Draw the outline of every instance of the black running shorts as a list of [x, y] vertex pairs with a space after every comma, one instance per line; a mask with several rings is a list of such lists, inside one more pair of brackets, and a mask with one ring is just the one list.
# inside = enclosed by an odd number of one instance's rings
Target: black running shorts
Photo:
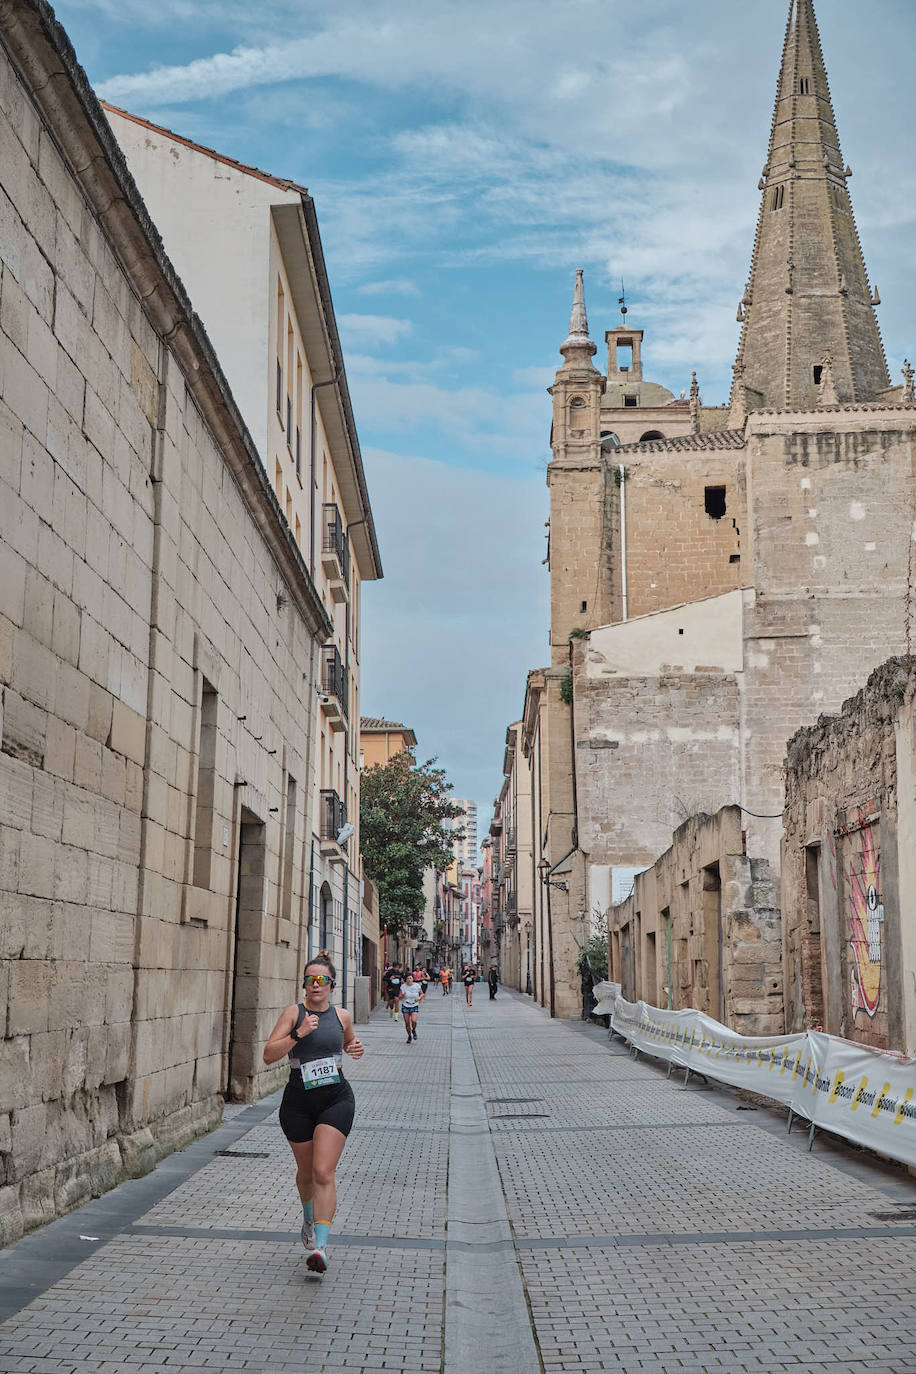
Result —
[[286, 1086], [279, 1112], [279, 1122], [285, 1136], [292, 1143], [306, 1143], [312, 1140], [317, 1125], [329, 1125], [347, 1136], [352, 1128], [355, 1110], [355, 1098], [350, 1084], [344, 1080], [339, 1083], [306, 1091], [299, 1077], [292, 1075]]

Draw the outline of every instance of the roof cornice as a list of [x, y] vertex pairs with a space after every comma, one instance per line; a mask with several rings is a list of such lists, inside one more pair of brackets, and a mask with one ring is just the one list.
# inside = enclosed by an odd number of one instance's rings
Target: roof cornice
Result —
[[301, 197], [305, 229], [318, 295], [322, 305], [329, 346], [329, 367], [333, 367], [332, 376], [339, 372], [339, 379], [333, 390], [337, 397], [345, 426], [353, 474], [359, 493], [363, 514], [358, 522], [349, 522], [348, 529], [352, 530], [355, 523], [362, 527], [372, 568], [371, 575], [363, 572], [364, 579], [370, 580], [383, 578], [381, 560], [346, 374], [343, 353], [338, 331], [314, 201], [307, 191], [302, 190]]

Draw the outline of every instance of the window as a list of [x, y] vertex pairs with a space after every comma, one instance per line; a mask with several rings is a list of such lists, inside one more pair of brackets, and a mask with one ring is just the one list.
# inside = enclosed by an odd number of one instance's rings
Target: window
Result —
[[666, 437], [659, 431], [655, 430], [651, 430], [644, 433], [641, 437], [640, 442], [645, 442], [662, 440]]
[[620, 441], [618, 435], [613, 432], [602, 432], [601, 437], [601, 446], [604, 451], [612, 451], [620, 446]]
[[634, 408], [638, 406], [638, 395], [625, 395], [624, 402], [625, 407]]
[[580, 396], [574, 396], [570, 402], [570, 409], [580, 409], [585, 408], [586, 402], [584, 398]]
[[301, 469], [301, 429], [297, 426], [295, 437], [295, 463], [296, 475], [301, 485], [302, 480]]
[[292, 446], [292, 405], [291, 398], [287, 395], [286, 402], [286, 430], [287, 442], [290, 447]]
[[276, 396], [276, 408], [278, 415], [282, 418], [283, 372], [282, 362], [285, 315], [285, 299], [282, 285], [278, 278], [277, 291], [276, 347], [277, 365]]
[[819, 364], [815, 364], [813, 367], [813, 379], [815, 385], [819, 386], [821, 383], [823, 372], [823, 365]]
[[777, 211], [783, 208], [784, 203], [785, 185], [780, 185], [773, 188], [771, 207], [773, 211]]
[[278, 501], [282, 499], [283, 483], [283, 479], [282, 468], [279, 460], [275, 460], [275, 488]]
[[800, 80], [800, 85], [799, 90], [800, 94], [805, 95], [810, 93], [809, 77], [802, 77]]
[[297, 790], [296, 780], [288, 775], [284, 836], [283, 841], [282, 880], [280, 907], [282, 919], [291, 920], [292, 908], [296, 814]]
[[633, 341], [630, 339], [618, 339], [616, 348], [617, 368], [618, 372], [627, 372], [631, 369], [633, 356]]
[[213, 846], [215, 783], [216, 770], [218, 697], [215, 688], [205, 679], [201, 677], [201, 697], [199, 713], [199, 734], [193, 867], [193, 883], [195, 887], [210, 889], [211, 865]]
[[726, 513], [726, 486], [710, 486], [705, 488], [705, 511], [710, 518], [718, 520], [724, 517]]

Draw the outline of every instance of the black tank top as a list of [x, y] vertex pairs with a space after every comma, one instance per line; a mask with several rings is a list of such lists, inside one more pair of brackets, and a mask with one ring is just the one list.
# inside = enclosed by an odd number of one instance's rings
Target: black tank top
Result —
[[[335, 1008], [331, 1005], [322, 1013], [312, 1013], [318, 1016], [318, 1026], [293, 1046], [289, 1053], [291, 1071], [295, 1071], [303, 1064], [313, 1060], [335, 1057], [339, 1066], [342, 1062], [343, 1040], [343, 1030]], [[300, 1003], [297, 1008], [299, 1013], [295, 1028], [297, 1032], [307, 1013], [304, 1005]]]

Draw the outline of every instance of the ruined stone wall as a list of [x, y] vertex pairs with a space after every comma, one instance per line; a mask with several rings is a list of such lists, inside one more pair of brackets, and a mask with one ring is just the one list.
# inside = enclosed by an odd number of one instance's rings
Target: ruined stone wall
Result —
[[633, 896], [612, 909], [609, 924], [610, 978], [621, 983], [624, 996], [672, 1009], [697, 1008], [743, 1035], [781, 1034], [783, 1018], [780, 918], [770, 866], [745, 854], [740, 809], [730, 806], [713, 815], [694, 815], [675, 831], [671, 845], [646, 872], [636, 877]]
[[[4, 54], [0, 66], [0, 568], [0, 1239], [9, 1239], [143, 1168], [217, 1121], [230, 1080], [247, 1097], [278, 1081], [258, 1060], [275, 1016], [297, 988], [308, 877], [304, 851], [315, 640], [299, 609], [303, 590], [280, 577], [269, 502], [255, 513], [198, 409], [177, 356], [156, 332], [99, 219], [92, 194], [105, 180], [104, 158], [95, 162], [89, 191], [76, 180]], [[48, 86], [70, 103], [66, 139], [81, 137], [81, 109], [60, 69]], [[151, 252], [142, 267], [146, 292], [157, 278]], [[186, 333], [176, 344], [186, 365], [194, 348]]]
[[901, 765], [910, 773], [916, 669], [911, 659], [890, 659], [871, 675], [865, 688], [844, 704], [839, 715], [821, 717], [815, 725], [798, 732], [789, 743], [786, 766], [787, 808], [784, 825], [782, 892], [786, 1015], [789, 1030], [820, 1024], [832, 1033], [879, 1047], [913, 1052], [909, 985], [914, 975], [910, 936], [913, 896], [900, 880], [900, 856], [913, 847], [912, 800], [898, 778]]

